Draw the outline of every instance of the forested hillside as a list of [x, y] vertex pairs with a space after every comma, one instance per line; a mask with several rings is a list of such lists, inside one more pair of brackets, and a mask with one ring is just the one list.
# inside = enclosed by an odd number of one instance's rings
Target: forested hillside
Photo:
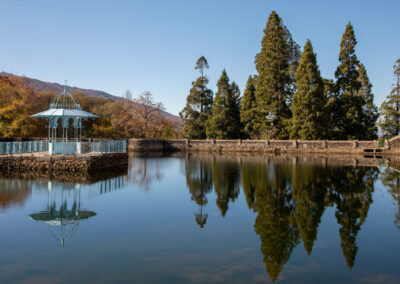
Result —
[[[176, 137], [179, 124], [178, 118], [165, 112], [161, 103], [155, 102], [150, 92], [145, 92], [136, 99], [128, 100], [110, 95], [106, 98], [97, 96], [90, 96], [85, 90], [75, 91], [72, 88], [72, 93], [76, 101], [80, 104], [82, 109], [93, 113], [100, 117], [92, 121], [86, 121], [83, 133], [83, 137], [131, 138]], [[52, 99], [59, 91], [55, 89], [46, 90], [42, 88], [38, 90], [30, 83], [30, 79], [3, 73], [0, 76], [0, 137], [43, 137], [47, 136], [46, 124], [44, 120], [31, 118], [31, 115], [47, 109]]]

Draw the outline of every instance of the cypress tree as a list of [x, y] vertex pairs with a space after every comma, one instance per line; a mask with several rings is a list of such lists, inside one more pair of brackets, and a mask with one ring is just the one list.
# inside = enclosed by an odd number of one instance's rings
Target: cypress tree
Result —
[[357, 139], [363, 136], [365, 130], [363, 126], [363, 98], [358, 95], [361, 85], [360, 81], [358, 80], [359, 76], [358, 68], [359, 62], [355, 53], [355, 47], [357, 43], [352, 25], [349, 22], [342, 37], [339, 58], [340, 63], [335, 73], [335, 77], [337, 80], [335, 84], [336, 102], [334, 122], [335, 122], [335, 126], [334, 130], [336, 139]]
[[211, 114], [211, 111], [213, 99], [213, 92], [206, 87], [209, 81], [207, 77], [204, 73], [205, 69], [209, 68], [208, 62], [204, 56], [201, 56], [196, 63], [195, 69], [198, 69], [201, 75], [196, 81], [192, 82], [192, 87], [187, 98], [186, 106], [184, 108], [179, 114], [183, 121], [183, 125], [184, 135], [189, 138], [200, 139], [206, 138], [206, 133], [205, 124]]
[[243, 132], [243, 138], [259, 138], [258, 132], [254, 131], [258, 128], [257, 123], [257, 104], [255, 95], [257, 76], [249, 76], [243, 96], [241, 109], [240, 111], [240, 115]]
[[212, 114], [206, 124], [207, 137], [218, 139], [232, 139], [240, 137], [240, 92], [235, 82], [230, 85], [228, 76], [225, 69], [224, 69], [220, 78], [219, 79], [217, 84], [218, 90], [215, 96], [212, 109]]
[[364, 132], [359, 139], [372, 140], [377, 138], [377, 134], [378, 130], [376, 124], [379, 115], [378, 110], [373, 101], [374, 100], [374, 96], [372, 92], [372, 85], [370, 82], [364, 65], [360, 64], [358, 71], [359, 73], [359, 77], [358, 79], [361, 84], [360, 91], [359, 89], [358, 95], [362, 97], [363, 101], [363, 121]]
[[396, 78], [396, 82], [394, 87], [391, 92], [381, 106], [381, 118], [378, 124], [382, 131], [385, 137], [391, 137], [399, 134], [400, 130], [400, 59], [398, 59], [393, 67], [394, 69], [394, 74]]
[[299, 56], [299, 47], [293, 40], [288, 30], [283, 24], [282, 20], [275, 11], [272, 11], [268, 19], [263, 38], [261, 50], [255, 59], [255, 63], [258, 75], [255, 94], [258, 106], [259, 121], [261, 122], [261, 132], [263, 137], [271, 138], [286, 139], [289, 137], [289, 124], [291, 117], [291, 104], [292, 96], [295, 90], [294, 78], [294, 74], [297, 67]]
[[295, 77], [297, 90], [293, 97], [292, 110], [293, 116], [292, 121], [291, 138], [295, 139], [314, 140], [326, 138], [327, 128], [327, 118], [325, 107], [327, 100], [324, 93], [324, 84], [319, 72], [315, 54], [310, 40], [307, 39]]

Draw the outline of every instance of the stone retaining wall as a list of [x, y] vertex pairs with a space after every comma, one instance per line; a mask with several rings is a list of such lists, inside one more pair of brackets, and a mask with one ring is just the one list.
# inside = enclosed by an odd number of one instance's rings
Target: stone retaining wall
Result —
[[[128, 150], [132, 152], [174, 151], [196, 151], [219, 152], [252, 152], [275, 153], [319, 153], [352, 154], [361, 155], [365, 153], [385, 152], [392, 153], [396, 152], [397, 148], [392, 148], [390, 152], [388, 147], [384, 148], [379, 146], [379, 141], [335, 141], [325, 140], [315, 141], [293, 140], [200, 140], [178, 139], [130, 139], [128, 145]], [[400, 150], [400, 142], [399, 147]]]
[[87, 154], [72, 156], [74, 155], [54, 155], [52, 156], [44, 154], [35, 154], [37, 155], [30, 154], [10, 155], [0, 156], [0, 171], [6, 171], [52, 171], [79, 172], [86, 172], [100, 169], [121, 167], [119, 166], [127, 165], [128, 161], [128, 153], [121, 153], [99, 154]]

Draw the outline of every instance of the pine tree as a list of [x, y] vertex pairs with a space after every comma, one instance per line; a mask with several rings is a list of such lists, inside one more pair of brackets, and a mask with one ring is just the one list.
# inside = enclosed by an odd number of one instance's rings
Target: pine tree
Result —
[[396, 82], [394, 87], [389, 95], [388, 95], [386, 100], [382, 103], [381, 108], [381, 118], [379, 122], [379, 126], [381, 129], [385, 137], [391, 137], [399, 134], [400, 130], [400, 59], [398, 59], [393, 67], [394, 69], [394, 74], [396, 78]]
[[230, 85], [228, 76], [225, 69], [224, 69], [220, 78], [217, 84], [218, 89], [213, 102], [212, 114], [206, 124], [207, 137], [218, 139], [232, 139], [240, 137], [240, 92], [235, 82]]
[[289, 124], [291, 117], [291, 104], [292, 96], [295, 91], [294, 76], [297, 66], [299, 58], [299, 47], [293, 40], [287, 28], [283, 25], [282, 20], [275, 11], [272, 11], [268, 19], [263, 38], [261, 50], [255, 59], [255, 63], [258, 75], [255, 94], [258, 106], [259, 121], [261, 122], [261, 132], [263, 137], [271, 138], [286, 139], [289, 137]]
[[249, 76], [243, 96], [241, 109], [240, 111], [240, 115], [243, 132], [243, 136], [246, 138], [259, 138], [259, 134], [255, 130], [260, 127], [257, 126], [257, 104], [255, 95], [257, 76]]
[[334, 130], [336, 139], [357, 139], [363, 136], [365, 130], [363, 126], [363, 98], [358, 95], [361, 85], [360, 81], [358, 80], [359, 76], [358, 68], [359, 62], [355, 53], [355, 47], [357, 43], [352, 25], [349, 22], [341, 39], [341, 48], [339, 56], [340, 65], [336, 69], [335, 76], [337, 80], [335, 86], [336, 99], [335, 116], [334, 120], [335, 124]]
[[198, 69], [201, 75], [195, 82], [192, 82], [192, 86], [190, 93], [187, 97], [187, 101], [186, 105], [180, 114], [180, 116], [183, 120], [183, 125], [184, 135], [189, 138], [200, 139], [206, 138], [206, 133], [205, 124], [211, 115], [211, 111], [213, 99], [213, 92], [206, 87], [209, 81], [207, 77], [204, 73], [205, 69], [209, 68], [208, 62], [204, 56], [201, 56], [196, 63], [195, 69]]
[[370, 82], [364, 65], [361, 63], [358, 69], [359, 77], [358, 79], [361, 84], [360, 91], [359, 89], [358, 95], [362, 97], [363, 101], [363, 125], [364, 131], [358, 139], [371, 140], [376, 139], [378, 130], [376, 124], [379, 115], [377, 107], [374, 104], [374, 96], [372, 92], [372, 85]]
[[293, 115], [292, 122], [291, 136], [293, 139], [314, 140], [326, 138], [327, 128], [327, 118], [325, 107], [327, 100], [324, 93], [324, 84], [319, 72], [315, 54], [310, 40], [307, 39], [295, 77], [297, 90], [293, 97], [292, 110]]

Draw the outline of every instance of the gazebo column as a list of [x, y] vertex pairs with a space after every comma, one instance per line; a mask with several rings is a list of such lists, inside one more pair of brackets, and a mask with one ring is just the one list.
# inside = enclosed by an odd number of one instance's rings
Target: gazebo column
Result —
[[51, 135], [51, 130], [52, 120], [50, 117], [48, 120], [48, 126], [47, 124], [48, 130], [48, 143], [50, 143]]
[[80, 139], [78, 140], [77, 134], [78, 136], [78, 131], [80, 128], [80, 120], [82, 120], [78, 117], [77, 116], [74, 120], [74, 129], [76, 141], [76, 150], [77, 154], [81, 154], [82, 152], [81, 140]]
[[55, 143], [57, 138], [57, 133], [58, 121], [59, 117], [55, 117], [55, 119], [53, 121], [53, 139]]
[[69, 121], [69, 117], [64, 117], [62, 118], [63, 126], [63, 140], [66, 141], [68, 140], [68, 131]]
[[79, 117], [75, 117], [74, 120], [74, 135], [75, 141], [78, 141], [78, 137], [79, 123]]

